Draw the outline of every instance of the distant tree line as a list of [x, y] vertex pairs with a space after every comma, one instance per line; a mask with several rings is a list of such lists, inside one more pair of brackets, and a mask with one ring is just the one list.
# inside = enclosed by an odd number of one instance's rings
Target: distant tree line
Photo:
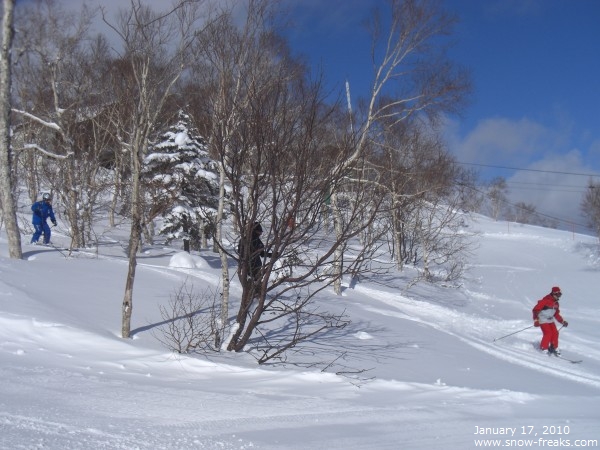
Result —
[[[529, 224], [553, 228], [557, 228], [560, 224], [560, 219], [539, 212], [534, 204], [521, 201], [514, 203], [509, 202], [509, 188], [505, 177], [495, 177], [480, 190], [482, 200], [480, 206], [483, 213], [488, 215], [495, 220], [508, 220], [523, 224]], [[589, 227], [600, 239], [600, 200], [599, 183], [590, 180], [580, 203], [581, 214], [586, 221], [585, 226]]]

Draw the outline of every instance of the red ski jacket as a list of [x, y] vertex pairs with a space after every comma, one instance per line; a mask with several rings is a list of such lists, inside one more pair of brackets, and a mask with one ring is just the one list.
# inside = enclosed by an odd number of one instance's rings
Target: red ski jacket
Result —
[[552, 323], [555, 319], [561, 324], [565, 321], [560, 314], [559, 303], [550, 293], [543, 298], [539, 301], [533, 309], [533, 318], [534, 320], [538, 319], [539, 323]]

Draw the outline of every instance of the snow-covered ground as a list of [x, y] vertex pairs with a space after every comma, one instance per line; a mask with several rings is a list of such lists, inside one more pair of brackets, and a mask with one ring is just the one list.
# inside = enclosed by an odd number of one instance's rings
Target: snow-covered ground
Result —
[[[477, 243], [463, 284], [458, 288], [422, 283], [409, 289], [403, 274], [374, 281], [364, 280], [338, 298], [330, 289], [318, 298], [324, 309], [347, 312], [352, 324], [320, 341], [296, 348], [286, 365], [259, 366], [249, 354], [172, 355], [156, 339], [162, 320], [159, 309], [187, 277], [198, 288], [218, 285], [220, 275], [214, 254], [207, 250], [194, 256], [196, 269], [178, 267], [178, 250], [158, 245], [144, 248], [137, 271], [131, 339], [120, 339], [121, 309], [127, 264], [123, 248], [117, 241], [127, 230], [114, 229], [114, 243], [104, 238], [102, 246], [67, 257], [57, 250], [24, 245], [24, 260], [9, 260], [4, 229], [0, 234], [0, 449], [469, 449], [483, 447], [600, 447], [600, 252], [596, 238], [561, 231], [496, 222], [480, 216], [468, 225]], [[503, 339], [498, 338], [531, 326], [531, 307], [556, 284], [563, 289], [562, 312], [570, 325], [560, 333], [563, 356], [584, 362], [577, 364], [541, 354], [534, 349], [542, 333], [532, 327]], [[69, 245], [59, 228], [52, 238], [56, 244]], [[234, 276], [232, 303], [239, 297], [239, 286]]]

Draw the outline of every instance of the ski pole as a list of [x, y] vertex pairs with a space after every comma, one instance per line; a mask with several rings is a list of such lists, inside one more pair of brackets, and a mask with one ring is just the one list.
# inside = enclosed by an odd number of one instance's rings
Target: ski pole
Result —
[[496, 338], [492, 341], [495, 342], [499, 340], [503, 339], [512, 335], [519, 333], [528, 329], [534, 327], [534, 325], [532, 325], [525, 328], [514, 332], [498, 338]]
[[59, 248], [54, 245], [51, 245], [51, 247], [58, 251], [66, 260], [68, 257], [68, 255], [63, 251]]

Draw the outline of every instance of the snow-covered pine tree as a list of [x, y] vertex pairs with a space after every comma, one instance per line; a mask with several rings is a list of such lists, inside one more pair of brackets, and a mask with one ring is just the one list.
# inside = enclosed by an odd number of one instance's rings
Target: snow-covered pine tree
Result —
[[167, 242], [177, 239], [183, 239], [184, 251], [197, 250], [201, 248], [202, 237], [211, 224], [218, 206], [219, 192], [217, 165], [209, 156], [205, 140], [191, 124], [191, 117], [179, 110], [177, 123], [161, 136], [158, 143], [152, 145], [144, 161], [143, 177], [149, 204], [146, 218], [151, 219], [161, 216], [164, 220], [158, 231], [162, 235], [167, 236]]

